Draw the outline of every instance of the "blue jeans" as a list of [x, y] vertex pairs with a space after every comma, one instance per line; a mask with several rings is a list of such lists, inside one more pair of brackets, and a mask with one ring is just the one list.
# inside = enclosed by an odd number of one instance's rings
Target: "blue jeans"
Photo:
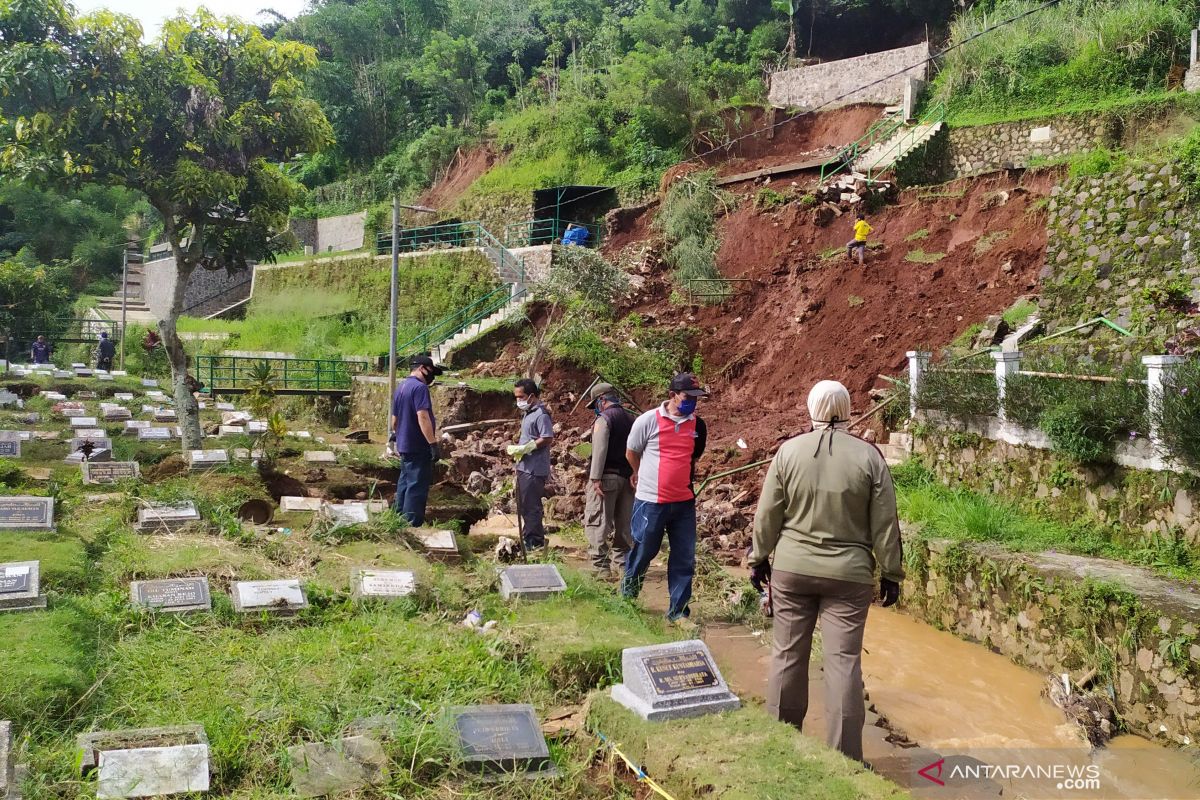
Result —
[[395, 513], [404, 515], [411, 526], [418, 527], [424, 525], [426, 505], [433, 474], [433, 463], [431, 454], [427, 451], [421, 453], [401, 454], [402, 462], [398, 479], [394, 505]]
[[692, 593], [692, 584], [695, 568], [696, 519], [695, 500], [669, 503], [655, 503], [635, 499], [632, 513], [631, 546], [622, 583], [622, 595], [628, 598], [636, 598], [641, 590], [645, 575], [652, 561], [660, 551], [664, 534], [668, 539], [670, 549], [668, 557], [667, 576], [670, 604], [666, 615], [672, 620], [689, 614], [688, 604]]

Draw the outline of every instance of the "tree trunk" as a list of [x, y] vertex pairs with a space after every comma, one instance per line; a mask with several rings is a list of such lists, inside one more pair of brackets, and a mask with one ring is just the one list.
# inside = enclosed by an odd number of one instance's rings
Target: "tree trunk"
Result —
[[789, 35], [785, 47], [785, 52], [787, 56], [789, 68], [794, 64], [796, 56], [796, 49], [797, 43], [795, 17], [794, 15], [789, 17]]
[[189, 389], [187, 382], [187, 356], [182, 342], [177, 333], [177, 320], [182, 310], [185, 290], [196, 264], [187, 258], [184, 251], [176, 241], [171, 241], [172, 249], [175, 256], [176, 272], [170, 309], [165, 318], [158, 322], [159, 333], [171, 367], [173, 396], [179, 425], [182, 432], [182, 449], [185, 451], [202, 448], [198, 401]]

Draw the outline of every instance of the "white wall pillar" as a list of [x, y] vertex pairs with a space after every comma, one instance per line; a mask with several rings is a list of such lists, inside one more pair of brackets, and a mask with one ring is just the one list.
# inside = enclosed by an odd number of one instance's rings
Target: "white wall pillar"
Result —
[[1200, 30], [1194, 29], [1191, 31], [1190, 48], [1190, 66], [1194, 66], [1197, 64], [1198, 56], [1198, 47], [1200, 47]]
[[1006, 395], [1006, 382], [1008, 377], [1017, 374], [1020, 369], [1021, 352], [1016, 351], [996, 352], [991, 353], [994, 360], [995, 374], [998, 401], [997, 414], [999, 421], [1003, 424], [1007, 422], [1007, 417], [1004, 404]]
[[909, 363], [910, 407], [910, 416], [915, 416], [917, 412], [917, 398], [920, 384], [925, 370], [928, 366], [933, 353], [920, 351], [907, 351]]
[[1161, 451], [1161, 431], [1157, 419], [1162, 407], [1164, 392], [1164, 381], [1169, 370], [1184, 361], [1184, 357], [1168, 355], [1143, 356], [1142, 361], [1147, 370], [1147, 390], [1149, 418], [1149, 439], [1156, 451]]

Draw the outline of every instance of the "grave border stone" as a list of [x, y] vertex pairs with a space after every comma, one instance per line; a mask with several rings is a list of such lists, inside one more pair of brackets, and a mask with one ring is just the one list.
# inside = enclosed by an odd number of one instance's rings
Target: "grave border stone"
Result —
[[19, 592], [7, 592], [0, 595], [0, 613], [41, 610], [47, 608], [48, 603], [46, 595], [40, 592], [40, 560], [0, 563], [0, 569], [19, 568], [28, 568], [27, 576], [26, 589]]
[[[230, 595], [235, 610], [244, 614], [266, 613], [279, 616], [291, 616], [304, 609], [308, 608], [308, 600], [301, 581], [295, 578], [283, 579], [248, 581], [235, 581], [230, 588]], [[286, 583], [294, 583], [299, 591], [302, 601], [297, 604], [289, 602], [285, 605], [279, 604], [247, 607], [243, 605], [239, 587], [246, 585], [283, 584]]]
[[[731, 692], [706, 644], [702, 640], [694, 639], [625, 649], [622, 653], [622, 682], [614, 685], [610, 691], [613, 700], [631, 710], [647, 721], [654, 721], [702, 716], [707, 714], [735, 710], [741, 707], [741, 700]], [[657, 660], [679, 659], [687, 656], [700, 657], [711, 681], [690, 689], [684, 681], [675, 681], [680, 685], [663, 688], [665, 684], [670, 684], [672, 676], [657, 673], [655, 667], [675, 668], [693, 666], [688, 664], [677, 665], [667, 661], [663, 664], [651, 663]]]
[[[491, 779], [516, 778], [536, 779], [558, 777], [559, 772], [550, 755], [536, 710], [530, 704], [494, 704], [496, 705], [451, 706], [448, 710], [451, 728], [459, 743], [460, 757], [464, 765], [471, 771]], [[461, 722], [463, 717], [471, 714], [498, 717], [502, 716], [523, 717], [538, 740], [538, 744], [527, 744], [523, 750], [515, 748], [507, 757], [497, 756], [497, 751], [469, 753], [469, 746], [463, 736]]]
[[[202, 724], [191, 724], [166, 727], [93, 732], [79, 735], [76, 740], [77, 748], [81, 751], [80, 772], [85, 777], [98, 770], [97, 798], [154, 796], [179, 793], [208, 791], [210, 782], [209, 743]], [[109, 758], [104, 754], [113, 753], [127, 754], [143, 750], [156, 755], [168, 749], [187, 750], [198, 754], [203, 753], [202, 773], [195, 783], [189, 780], [179, 788], [170, 787], [168, 791], [162, 791], [163, 781], [152, 786], [159, 791], [147, 792], [114, 791], [118, 787], [106, 786], [104, 763]], [[138, 741], [155, 742], [142, 747], [135, 746]], [[169, 777], [178, 781], [180, 774], [173, 770]], [[161, 744], [175, 739], [175, 744]]]
[[[426, 555], [432, 560], [448, 563], [455, 563], [462, 560], [462, 554], [458, 547], [457, 536], [450, 529], [431, 529], [427, 532], [423, 529], [414, 529], [413, 534], [419, 541]], [[453, 547], [446, 547], [431, 542], [436, 535], [448, 534]]]
[[[514, 597], [527, 600], [539, 600], [548, 598], [565, 591], [567, 587], [563, 578], [556, 565], [552, 564], [514, 564], [502, 569], [500, 576], [500, 593], [504, 600], [508, 600]], [[557, 583], [551, 583], [545, 582], [540, 584], [527, 586], [522, 584], [519, 578], [522, 573], [531, 573], [552, 570]]]
[[[417, 588], [417, 575], [415, 570], [386, 567], [363, 566], [351, 568], [351, 595], [353, 600], [379, 600], [392, 601], [413, 595]], [[391, 592], [367, 591], [366, 582], [369, 577], [378, 574], [390, 575], [393, 580], [401, 581], [406, 580], [398, 576], [408, 576], [408, 592]]]
[[41, 515], [44, 521], [31, 523], [27, 522], [18, 522], [12, 523], [4, 521], [0, 514], [0, 531], [54, 531], [54, 498], [28, 495], [0, 496], [0, 511], [8, 502], [17, 500], [26, 501], [33, 501], [33, 505], [42, 505], [45, 512]]
[[[168, 578], [136, 581], [130, 582], [130, 597], [132, 605], [161, 613], [184, 613], [198, 611], [212, 611], [211, 590], [206, 576], [192, 577]], [[198, 603], [176, 605], [156, 604], [147, 602], [143, 596], [143, 590], [152, 591], [157, 588], [163, 588], [167, 585], [184, 583], [189, 582], [199, 587], [202, 601]]]

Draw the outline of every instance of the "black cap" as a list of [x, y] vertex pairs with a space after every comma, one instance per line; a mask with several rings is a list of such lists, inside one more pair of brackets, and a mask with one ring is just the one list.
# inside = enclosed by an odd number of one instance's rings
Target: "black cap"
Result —
[[672, 378], [669, 388], [671, 392], [682, 392], [690, 396], [697, 397], [706, 397], [710, 394], [702, 388], [694, 375], [690, 373], [679, 373]]
[[409, 362], [411, 370], [420, 367], [426, 367], [431, 368], [435, 376], [439, 376], [445, 372], [445, 368], [441, 366], [435, 365], [431, 357], [424, 355], [418, 355], [412, 357]]

